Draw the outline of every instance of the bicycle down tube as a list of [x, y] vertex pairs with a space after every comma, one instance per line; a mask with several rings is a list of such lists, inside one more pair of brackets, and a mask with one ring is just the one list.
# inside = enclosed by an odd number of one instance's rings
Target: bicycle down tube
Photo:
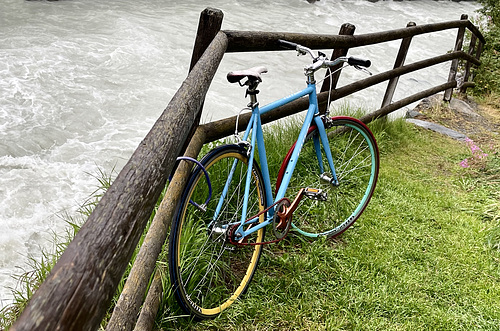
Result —
[[[316, 85], [313, 83], [309, 83], [307, 88], [303, 90], [259, 108], [258, 103], [252, 107], [252, 114], [248, 125], [242, 140], [247, 140], [251, 132], [249, 167], [247, 170], [242, 213], [239, 225], [243, 225], [247, 220], [248, 200], [253, 162], [254, 158], [255, 146], [257, 144], [267, 200], [265, 205], [268, 207], [283, 198], [291, 178], [299, 155], [309, 128], [314, 121], [320, 133], [320, 139], [328, 161], [330, 169], [335, 169], [333, 163], [333, 159], [330, 150], [323, 123], [319, 115], [316, 91]], [[281, 106], [303, 97], [309, 94], [309, 106], [294, 150], [286, 170], [281, 186], [274, 199], [273, 198], [271, 183], [264, 143], [261, 120], [260, 116]], [[274, 212], [271, 207], [267, 220], [244, 231], [243, 226], [239, 226], [235, 233], [236, 237], [242, 238], [270, 224]], [[231, 181], [236, 165], [235, 161], [232, 168], [217, 206], [212, 222], [218, 218]], [[318, 141], [315, 145], [318, 160], [322, 168], [321, 153], [321, 149]], [[334, 170], [332, 174], [335, 183], [338, 181]], [[251, 219], [248, 223], [252, 223]]]

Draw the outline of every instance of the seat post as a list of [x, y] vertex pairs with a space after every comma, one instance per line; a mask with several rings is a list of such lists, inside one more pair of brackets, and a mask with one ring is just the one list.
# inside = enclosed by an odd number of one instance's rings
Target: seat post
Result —
[[249, 95], [250, 97], [250, 103], [247, 105], [252, 109], [254, 109], [258, 104], [257, 98], [257, 94], [260, 92], [257, 88], [260, 82], [257, 80], [251, 80], [249, 79], [248, 83], [247, 81], [248, 86], [245, 97]]

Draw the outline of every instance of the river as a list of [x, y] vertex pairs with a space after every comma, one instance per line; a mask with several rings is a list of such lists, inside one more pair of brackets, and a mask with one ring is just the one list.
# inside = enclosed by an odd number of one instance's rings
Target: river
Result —
[[[337, 33], [341, 24], [347, 22], [355, 25], [357, 34], [375, 32], [404, 27], [410, 21], [423, 24], [459, 19], [462, 12], [474, 16], [479, 5], [473, 2], [431, 1], [356, 1], [324, 0], [311, 4], [304, 0], [215, 0], [211, 1], [183, 0], [71, 0], [52, 2], [40, 1], [2, 0], [0, 17], [0, 308], [12, 301], [11, 289], [17, 285], [12, 276], [27, 268], [27, 256], [39, 257], [41, 248], [51, 250], [52, 233], [62, 234], [67, 227], [66, 215], [75, 216], [78, 208], [98, 186], [96, 177], [100, 171], [108, 174], [120, 170], [167, 104], [186, 76], [200, 12], [209, 5], [224, 11], [223, 29], [282, 31], [310, 33]], [[243, 90], [226, 82], [225, 72], [263, 64], [270, 69], [261, 86], [260, 100], [262, 104], [302, 88], [304, 83], [302, 68], [308, 61], [305, 57], [297, 57], [291, 52], [278, 53], [226, 54], [209, 91], [202, 120], [207, 121], [234, 115], [246, 104]], [[445, 52], [453, 48], [455, 37], [448, 32], [415, 38], [407, 61], [415, 61]], [[371, 59], [373, 74], [391, 69], [400, 42], [393, 42], [368, 48], [352, 49], [351, 54]], [[449, 63], [401, 80], [395, 99], [403, 98], [408, 92], [445, 82]], [[349, 102], [374, 109], [380, 106], [384, 85], [350, 97]], [[345, 69], [340, 84], [365, 77], [363, 73]]]

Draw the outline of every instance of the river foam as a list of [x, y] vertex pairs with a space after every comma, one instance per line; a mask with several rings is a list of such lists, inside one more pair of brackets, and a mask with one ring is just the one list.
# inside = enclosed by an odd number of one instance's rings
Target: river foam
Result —
[[[26, 255], [40, 256], [40, 248], [51, 249], [52, 232], [63, 233], [67, 226], [62, 215], [75, 215], [78, 208], [98, 185], [94, 176], [101, 170], [106, 173], [122, 167], [163, 110], [186, 76], [200, 12], [208, 5], [195, 0], [112, 0], [104, 2], [95, 0], [41, 1], [3, 0], [0, 15], [0, 225], [0, 307], [13, 300], [9, 290], [17, 285], [11, 275], [20, 273], [26, 266]], [[356, 24], [358, 34], [404, 27], [410, 21], [423, 24], [459, 19], [462, 13], [473, 15], [478, 6], [475, 2], [428, 1], [380, 2], [325, 0], [310, 4], [303, 0], [232, 0], [212, 0], [209, 6], [222, 9], [225, 15], [223, 29], [282, 31], [312, 33], [337, 33], [342, 22]], [[261, 87], [261, 104], [303, 88], [302, 68], [308, 59], [289, 52], [274, 53], [226, 54], [212, 85], [205, 104], [204, 121], [235, 115], [246, 104], [242, 89], [225, 81], [225, 72], [264, 64], [269, 70]], [[441, 53], [452, 48], [455, 37], [445, 32], [432, 37], [424, 36], [415, 38], [407, 60], [414, 61]], [[423, 89], [446, 80], [448, 64], [401, 80], [396, 99], [418, 88]], [[372, 59], [374, 73], [390, 69], [400, 42], [393, 42], [364, 49], [353, 49], [350, 53]], [[350, 102], [357, 102], [374, 109], [380, 105], [384, 87], [380, 86], [349, 98]], [[342, 83], [366, 77], [362, 73], [352, 70], [343, 72]]]

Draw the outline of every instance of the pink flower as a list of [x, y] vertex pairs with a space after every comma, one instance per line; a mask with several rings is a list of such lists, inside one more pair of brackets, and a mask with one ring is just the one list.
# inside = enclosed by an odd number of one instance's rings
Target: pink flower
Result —
[[[465, 141], [467, 145], [470, 149], [472, 154], [472, 156], [471, 160], [475, 158], [480, 159], [487, 158], [488, 154], [483, 152], [470, 138], [466, 138]], [[463, 168], [467, 168], [471, 165], [468, 164], [468, 159], [464, 159], [464, 160], [460, 162], [460, 164]]]

